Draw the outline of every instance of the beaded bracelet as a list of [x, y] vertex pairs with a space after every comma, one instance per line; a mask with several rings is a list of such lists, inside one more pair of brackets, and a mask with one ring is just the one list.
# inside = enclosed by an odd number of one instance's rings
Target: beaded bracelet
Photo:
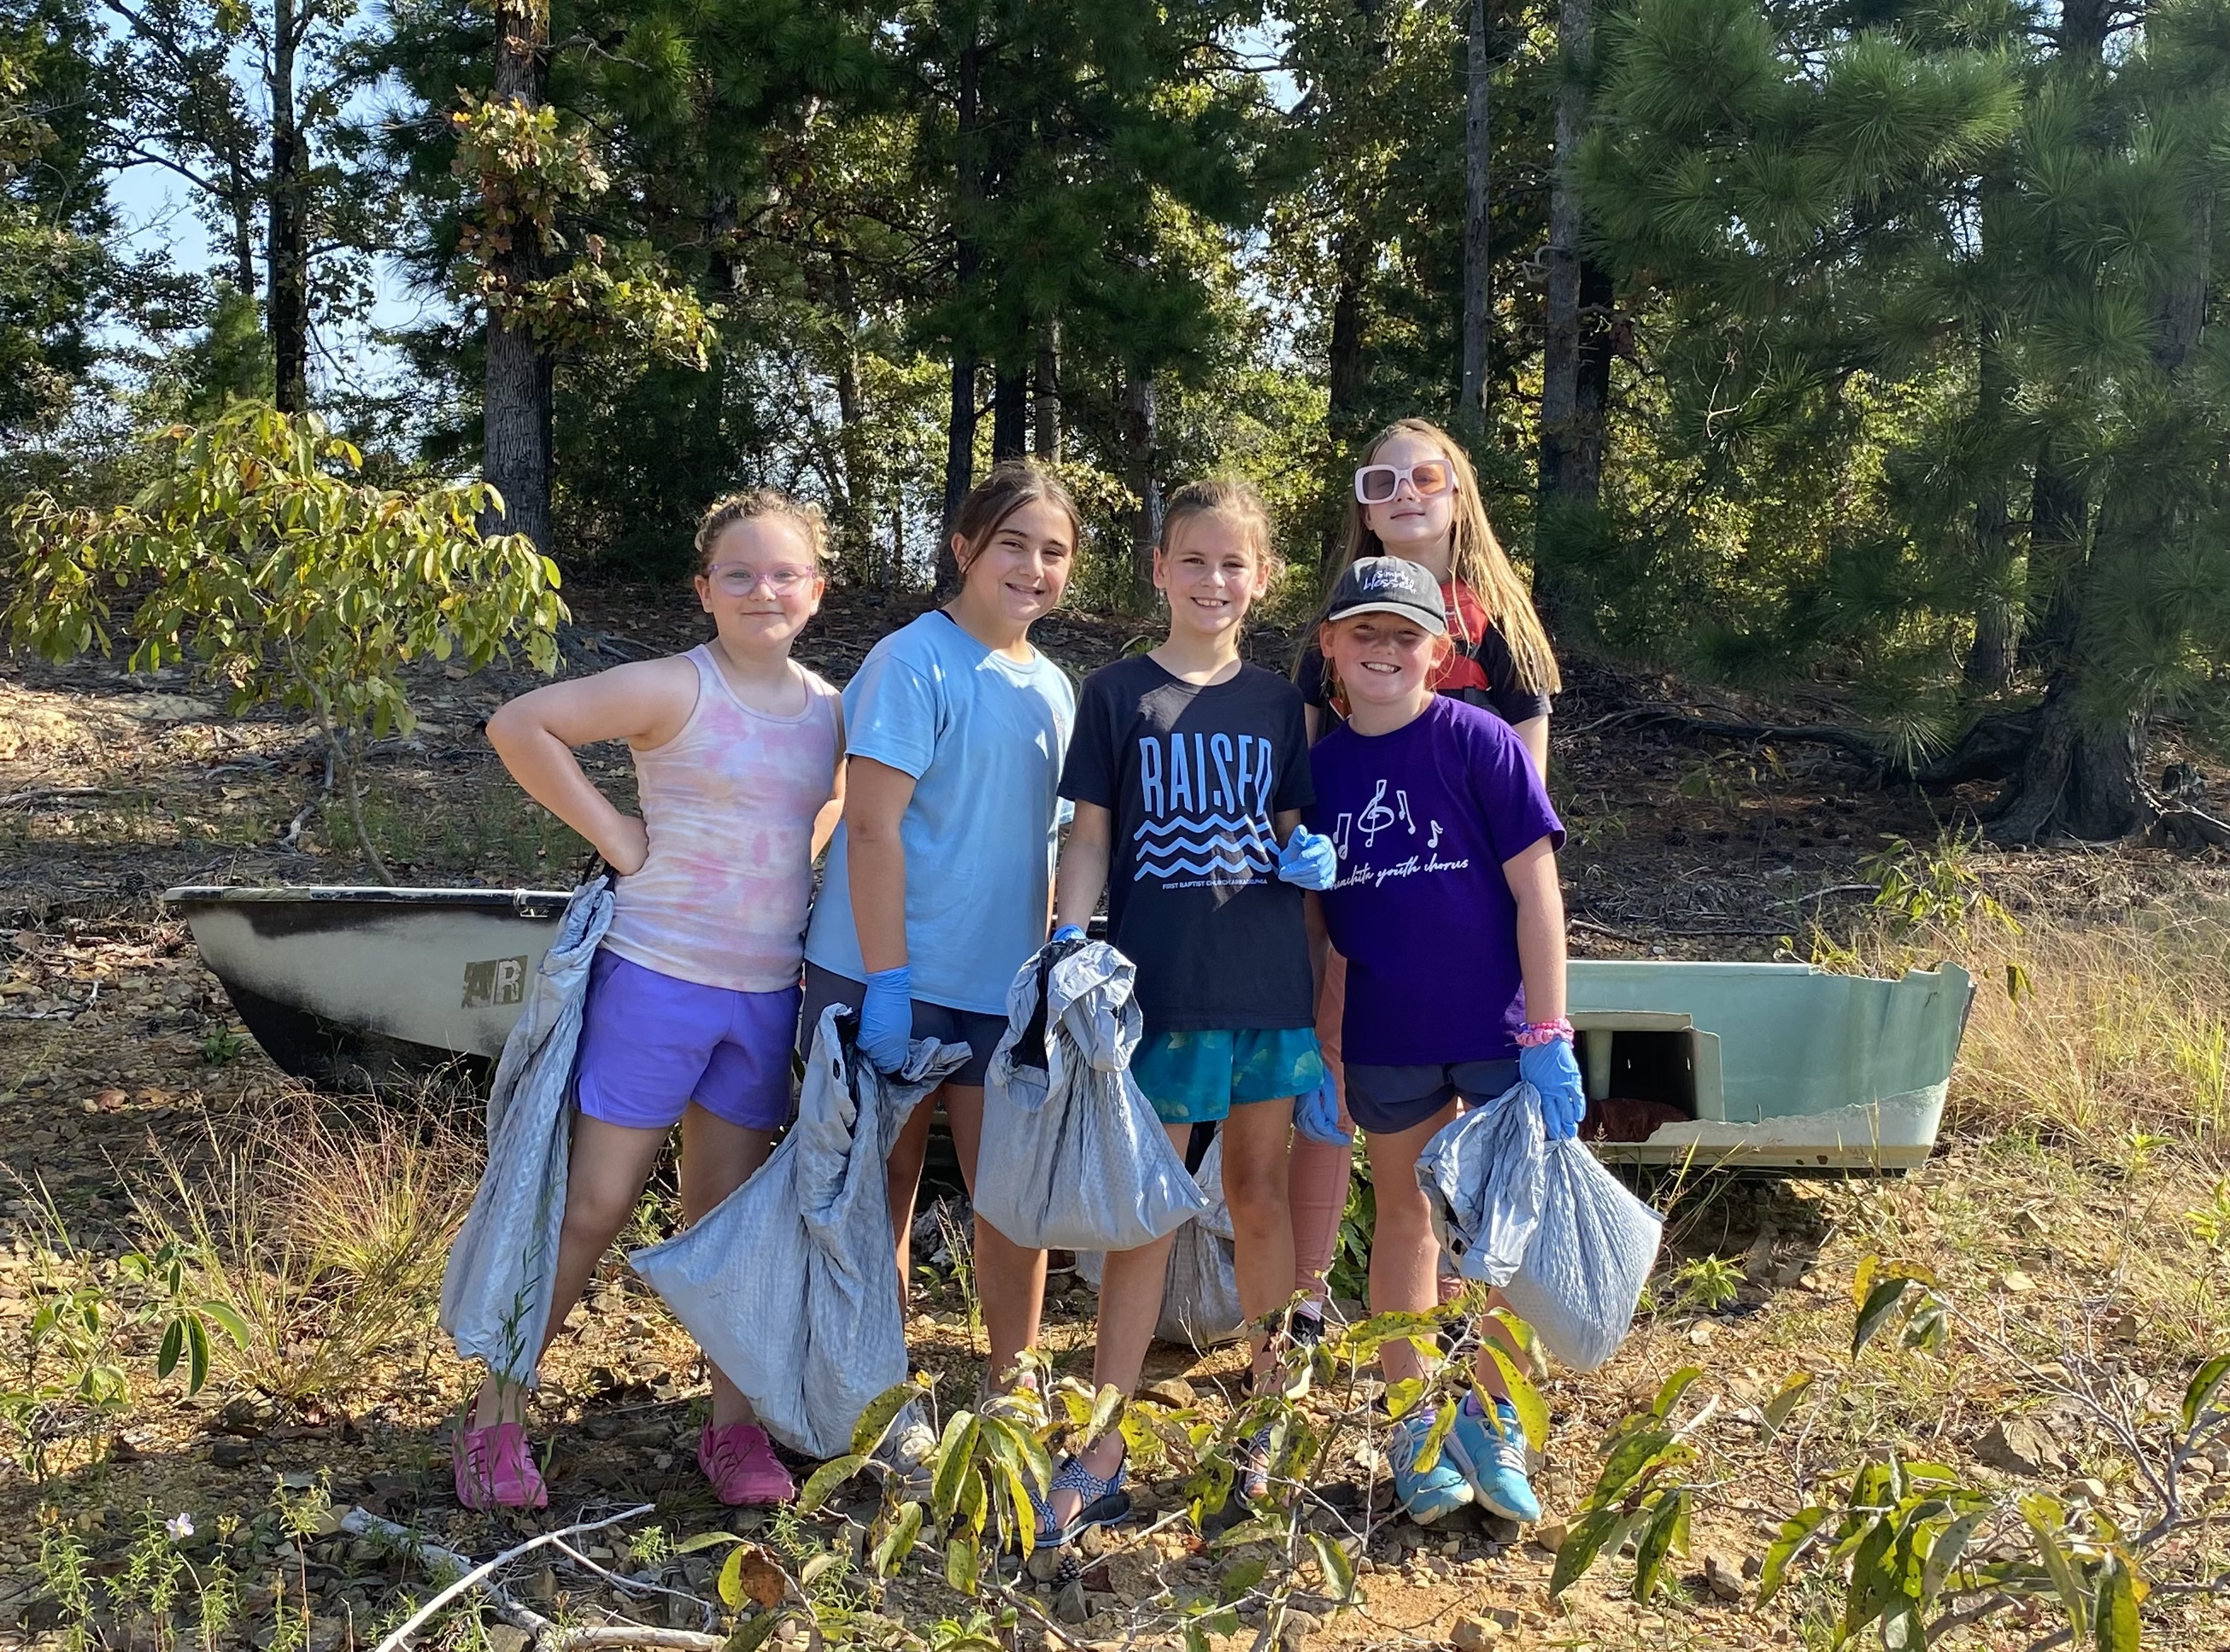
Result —
[[1559, 1039], [1569, 1042], [1575, 1038], [1575, 1030], [1568, 1019], [1559, 1018], [1550, 1021], [1528, 1023], [1516, 1036], [1516, 1043], [1522, 1048], [1538, 1047]]

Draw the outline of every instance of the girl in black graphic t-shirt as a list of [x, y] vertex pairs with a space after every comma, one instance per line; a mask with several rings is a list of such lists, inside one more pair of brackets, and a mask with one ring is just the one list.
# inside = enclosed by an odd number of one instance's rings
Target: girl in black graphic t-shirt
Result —
[[[1111, 942], [1134, 962], [1144, 1032], [1130, 1071], [1181, 1151], [1197, 1122], [1221, 1122], [1224, 1192], [1233, 1221], [1239, 1300], [1249, 1318], [1264, 1319], [1291, 1298], [1293, 1234], [1286, 1194], [1293, 1098], [1322, 1083], [1302, 891], [1327, 886], [1337, 867], [1329, 840], [1299, 829], [1299, 810], [1312, 801], [1302, 700], [1290, 682], [1239, 658], [1243, 617], [1273, 574], [1267, 514], [1250, 488], [1215, 482], [1183, 488], [1170, 499], [1153, 573], [1170, 607], [1170, 636], [1150, 653], [1108, 666], [1086, 681], [1060, 788], [1077, 811], [1055, 878], [1056, 939], [1080, 935], [1105, 889], [1109, 897]], [[1159, 1315], [1170, 1239], [1107, 1257], [1102, 1286], [1093, 1385], [1134, 1389]], [[1053, 1544], [1124, 1514], [1122, 1436], [1112, 1430], [1060, 1465], [1036, 1540]], [[1267, 1430], [1249, 1443], [1234, 1509], [1267, 1489]], [[1270, 1369], [1267, 1340], [1256, 1339], [1256, 1372]]]

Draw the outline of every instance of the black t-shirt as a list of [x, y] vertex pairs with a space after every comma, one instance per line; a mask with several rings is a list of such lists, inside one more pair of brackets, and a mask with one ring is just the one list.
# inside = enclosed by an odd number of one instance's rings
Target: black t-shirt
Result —
[[1274, 815], [1312, 803], [1303, 704], [1292, 685], [1273, 672], [1244, 663], [1231, 679], [1208, 687], [1187, 684], [1143, 655], [1107, 666], [1086, 679], [1060, 786], [1061, 796], [1111, 811], [1110, 941], [1138, 966], [1138, 999], [1148, 1032], [1303, 1028], [1313, 1025], [1313, 986], [1306, 948], [1302, 890], [1275, 877]]
[[[1524, 685], [1508, 643], [1466, 587], [1461, 593], [1460, 631], [1455, 587], [1443, 585], [1443, 599], [1450, 606], [1449, 622], [1458, 649], [1435, 688], [1444, 695], [1495, 711], [1505, 723], [1514, 725], [1553, 712], [1550, 696]], [[1318, 646], [1312, 639], [1302, 656], [1294, 678], [1305, 704], [1320, 708], [1333, 722], [1338, 720]], [[1462, 640], [1466, 631], [1473, 640]]]

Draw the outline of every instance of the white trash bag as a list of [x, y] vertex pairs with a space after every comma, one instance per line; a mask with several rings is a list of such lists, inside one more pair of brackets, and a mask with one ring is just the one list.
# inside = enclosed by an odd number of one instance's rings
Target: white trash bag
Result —
[[912, 1109], [970, 1057], [966, 1045], [914, 1041], [902, 1072], [885, 1076], [855, 1050], [856, 1022], [847, 1006], [830, 1005], [816, 1027], [796, 1122], [762, 1167], [697, 1224], [667, 1241], [630, 1254], [630, 1264], [656, 1289], [714, 1365], [750, 1399], [764, 1428], [789, 1448], [822, 1460], [848, 1452], [853, 1429], [869, 1402], [908, 1376], [900, 1289], [892, 1242], [885, 1160]]
[[1042, 950], [1019, 970], [1009, 993], [1009, 1026], [994, 1053], [987, 1077], [976, 1182], [976, 1213], [1015, 1244], [1028, 1248], [1128, 1250], [1172, 1232], [1206, 1208], [1205, 1200], [1128, 1070], [1142, 1032], [1142, 1015], [1133, 999], [1135, 967], [1106, 942], [1086, 942], [1054, 955], [1041, 1007], [1039, 984]]
[[1416, 1176], [1430, 1203], [1435, 1234], [1464, 1278], [1505, 1287], [1524, 1262], [1543, 1210], [1543, 1128], [1538, 1091], [1522, 1081], [1497, 1098], [1466, 1110], [1430, 1140], [1416, 1161]]
[[[1219, 1130], [1195, 1176], [1208, 1209], [1178, 1229], [1169, 1258], [1162, 1306], [1155, 1333], [1157, 1340], [1202, 1349], [1245, 1336], [1249, 1326], [1240, 1303], [1236, 1282], [1234, 1235], [1221, 1175], [1223, 1135]], [[1076, 1272], [1097, 1290], [1104, 1276], [1104, 1252], [1085, 1251], [1077, 1253]]]
[[1658, 1253], [1663, 1218], [1636, 1197], [1577, 1139], [1546, 1142], [1540, 1216], [1521, 1266], [1502, 1289], [1512, 1309], [1531, 1326], [1553, 1357], [1576, 1370], [1592, 1371], [1608, 1361], [1621, 1345]]
[[472, 1205], [452, 1246], [442, 1283], [439, 1322], [452, 1334], [460, 1358], [481, 1358], [497, 1377], [533, 1385], [534, 1367], [548, 1324], [569, 1171], [573, 1077], [591, 962], [614, 914], [609, 878], [599, 877], [575, 890], [560, 920], [557, 938], [537, 967], [522, 1010], [501, 1053], [487, 1109], [487, 1162]]

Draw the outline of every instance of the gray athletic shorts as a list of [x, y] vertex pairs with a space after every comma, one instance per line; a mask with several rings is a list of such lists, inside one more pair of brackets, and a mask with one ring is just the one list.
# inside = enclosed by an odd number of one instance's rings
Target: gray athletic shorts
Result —
[[[912, 1038], [967, 1044], [971, 1052], [969, 1061], [944, 1082], [964, 1087], [983, 1087], [994, 1050], [1007, 1027], [1007, 1017], [953, 1008], [912, 1000]], [[843, 1004], [856, 1011], [865, 998], [865, 985], [808, 961], [806, 965], [797, 1043], [801, 1055], [809, 1056], [810, 1041], [824, 1011], [831, 1004]]]

